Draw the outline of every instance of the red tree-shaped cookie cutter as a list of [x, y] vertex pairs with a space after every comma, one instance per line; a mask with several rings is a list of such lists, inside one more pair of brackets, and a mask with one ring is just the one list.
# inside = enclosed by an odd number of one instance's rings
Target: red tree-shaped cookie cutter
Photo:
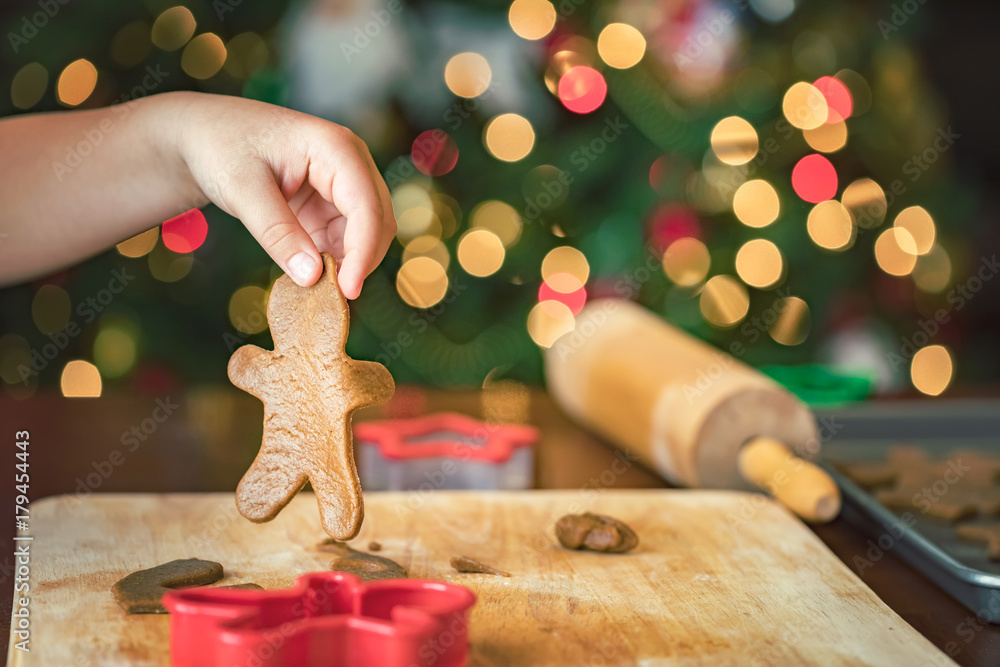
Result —
[[466, 664], [468, 649], [468, 615], [476, 596], [465, 587], [434, 581], [410, 580], [385, 580], [364, 584], [355, 575], [333, 572], [307, 574], [297, 578], [291, 589], [272, 591], [257, 591], [198, 588], [169, 591], [162, 601], [170, 613], [172, 662], [175, 667], [342, 667], [368, 665], [383, 667], [460, 667]]

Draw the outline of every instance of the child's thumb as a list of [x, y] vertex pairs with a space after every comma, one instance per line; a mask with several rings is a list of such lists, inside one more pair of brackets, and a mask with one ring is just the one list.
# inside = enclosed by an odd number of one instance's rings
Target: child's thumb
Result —
[[310, 286], [317, 281], [322, 272], [322, 262], [316, 246], [294, 215], [272, 179], [266, 177], [252, 184], [234, 206], [234, 212], [275, 262], [300, 286]]

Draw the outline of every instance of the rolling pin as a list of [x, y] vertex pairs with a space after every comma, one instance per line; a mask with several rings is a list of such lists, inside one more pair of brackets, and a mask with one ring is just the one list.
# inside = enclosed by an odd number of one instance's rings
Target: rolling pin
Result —
[[839, 513], [841, 502], [839, 489], [827, 473], [803, 457], [815, 457], [820, 445], [815, 419], [806, 405], [777, 383], [731, 356], [685, 333], [632, 302], [618, 299], [602, 299], [589, 302], [577, 317], [574, 330], [562, 336], [545, 353], [545, 368], [550, 392], [568, 415], [614, 444], [634, 453], [640, 460], [676, 484], [705, 488], [763, 489], [804, 519], [816, 522], [829, 521]]

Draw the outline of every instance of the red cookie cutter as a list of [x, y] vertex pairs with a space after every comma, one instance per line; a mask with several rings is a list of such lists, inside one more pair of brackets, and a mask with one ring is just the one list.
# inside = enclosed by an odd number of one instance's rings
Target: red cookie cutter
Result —
[[290, 590], [263, 591], [196, 588], [169, 591], [162, 600], [170, 615], [172, 664], [176, 667], [346, 667], [351, 666], [408, 667], [461, 667], [466, 664], [468, 652], [468, 615], [476, 596], [463, 586], [434, 581], [400, 579], [363, 583], [356, 576], [336, 571], [299, 576]]

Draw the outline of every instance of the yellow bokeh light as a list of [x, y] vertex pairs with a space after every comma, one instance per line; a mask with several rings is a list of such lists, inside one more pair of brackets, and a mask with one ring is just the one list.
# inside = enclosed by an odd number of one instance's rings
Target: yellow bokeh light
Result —
[[510, 7], [508, 17], [511, 27], [516, 34], [524, 39], [535, 40], [541, 39], [550, 33], [554, 27], [557, 16], [556, 10], [553, 4], [547, 0], [514, 0]]
[[838, 151], [846, 145], [848, 135], [846, 123], [843, 120], [835, 123], [825, 123], [815, 128], [803, 130], [803, 135], [808, 145], [815, 150], [824, 153], [832, 153]]
[[874, 248], [876, 260], [880, 268], [890, 275], [899, 276], [909, 275], [914, 269], [916, 264], [916, 244], [911, 234], [905, 229], [893, 227], [885, 230], [876, 240]]
[[487, 90], [490, 84], [492, 76], [491, 68], [484, 56], [474, 52], [464, 52], [453, 56], [446, 65], [444, 75], [446, 84], [450, 91], [456, 95], [466, 98], [473, 98], [479, 96]]
[[816, 129], [827, 121], [829, 110], [826, 100], [822, 93], [811, 84], [804, 82], [798, 82], [789, 88], [784, 97], [782, 107], [784, 115], [791, 125], [802, 130]]
[[74, 360], [66, 364], [61, 376], [61, 389], [63, 396], [73, 398], [93, 398], [100, 397], [102, 392], [102, 382], [100, 374], [96, 366], [86, 361], [80, 360]]
[[125, 375], [134, 365], [136, 358], [136, 343], [132, 332], [125, 327], [110, 325], [102, 328], [95, 338], [93, 351], [95, 363], [104, 377], [115, 378]]
[[145, 21], [134, 21], [123, 26], [114, 36], [111, 43], [111, 56], [116, 63], [124, 67], [133, 67], [144, 61], [148, 56], [151, 49], [151, 27]]
[[131, 258], [137, 258], [147, 255], [154, 248], [159, 237], [159, 227], [156, 227], [139, 234], [118, 244], [116, 248], [120, 255]]
[[403, 263], [397, 275], [396, 286], [401, 298], [410, 305], [417, 308], [428, 308], [440, 302], [447, 292], [448, 286], [448, 278], [443, 266], [430, 257], [423, 256], [411, 259]]
[[743, 183], [735, 193], [733, 201], [733, 209], [736, 216], [742, 223], [750, 227], [759, 228], [766, 227], [775, 221], [780, 213], [780, 202], [777, 192], [769, 182], [761, 179], [755, 179]]
[[910, 372], [911, 380], [915, 388], [922, 393], [932, 396], [940, 395], [949, 385], [952, 379], [954, 369], [951, 355], [946, 347], [939, 345], [930, 345], [917, 351], [912, 359]]
[[738, 324], [747, 314], [749, 307], [749, 297], [745, 287], [730, 275], [717, 275], [708, 280], [701, 293], [699, 300], [699, 306], [702, 314], [709, 323], [720, 328], [727, 328]]
[[226, 54], [224, 69], [230, 74], [238, 78], [248, 78], [265, 66], [269, 60], [270, 52], [264, 39], [254, 32], [246, 32], [238, 35], [229, 40], [225, 47]]
[[732, 116], [720, 120], [713, 128], [710, 138], [711, 147], [717, 158], [722, 162], [728, 165], [742, 165], [753, 159], [759, 149], [758, 136], [752, 125], [744, 119], [737, 116]]
[[71, 313], [71, 306], [69, 294], [61, 287], [54, 285], [42, 285], [35, 294], [32, 303], [32, 317], [36, 326], [42, 333], [53, 334], [61, 331], [67, 327]]
[[417, 237], [405, 245], [402, 257], [404, 263], [413, 258], [418, 257], [429, 257], [438, 263], [446, 270], [450, 264], [450, 255], [446, 247], [437, 236], [429, 235]]
[[415, 238], [428, 235], [441, 238], [441, 225], [433, 210], [422, 206], [418, 206], [406, 209], [401, 213], [397, 215], [397, 236], [404, 245]]
[[6, 334], [0, 337], [0, 378], [6, 383], [12, 385], [23, 384], [24, 380], [29, 380], [34, 377], [31, 365], [31, 350], [26, 339], [16, 334]]
[[810, 237], [816, 245], [827, 250], [840, 251], [847, 249], [854, 243], [855, 230], [852, 218], [846, 207], [836, 200], [828, 200], [815, 205], [808, 214], [807, 223], [807, 230]]
[[895, 228], [905, 229], [913, 239], [915, 247], [915, 254], [923, 255], [931, 251], [934, 245], [936, 234], [935, 224], [931, 216], [922, 206], [911, 206], [900, 212], [893, 223]]
[[470, 226], [487, 229], [494, 233], [502, 241], [504, 248], [509, 248], [515, 244], [520, 237], [522, 229], [522, 220], [515, 208], [503, 202], [492, 200], [480, 203], [473, 210], [470, 217]]
[[190, 40], [194, 33], [196, 26], [196, 21], [190, 10], [182, 6], [176, 6], [161, 13], [154, 22], [151, 33], [151, 41], [159, 48], [168, 51], [173, 51], [181, 48]]
[[440, 238], [444, 239], [452, 236], [457, 230], [462, 218], [462, 212], [461, 208], [456, 200], [450, 196], [438, 193], [432, 193], [430, 196], [432, 201], [433, 211], [438, 219], [441, 227], [441, 231]]
[[504, 244], [498, 236], [488, 229], [476, 228], [466, 232], [459, 241], [457, 249], [457, 256], [459, 263], [466, 272], [477, 277], [485, 277], [493, 274], [501, 267], [505, 256]]
[[774, 340], [783, 345], [791, 346], [798, 345], [805, 341], [809, 333], [811, 322], [811, 315], [807, 303], [798, 297], [790, 296], [779, 301], [780, 311], [777, 319], [769, 328], [769, 333]]
[[266, 315], [266, 306], [268, 294], [266, 290], [259, 286], [249, 285], [237, 289], [230, 298], [228, 309], [230, 321], [236, 329], [244, 333], [251, 334], [260, 333], [269, 327]]
[[162, 246], [156, 246], [153, 251], [148, 254], [148, 264], [151, 275], [156, 279], [168, 283], [177, 282], [188, 275], [194, 265], [194, 256], [190, 253], [181, 254], [175, 253]]
[[597, 42], [598, 53], [609, 66], [619, 69], [627, 69], [639, 63], [643, 57], [646, 49], [646, 41], [641, 32], [634, 27], [624, 23], [613, 23], [606, 26], [599, 35]]
[[871, 229], [881, 224], [885, 218], [887, 207], [886, 197], [882, 188], [873, 180], [866, 178], [862, 178], [853, 182], [846, 187], [841, 199], [842, 203], [849, 211], [858, 229]]
[[563, 335], [572, 331], [575, 326], [575, 319], [569, 307], [558, 301], [548, 300], [536, 304], [528, 314], [527, 327], [530, 336], [535, 343], [541, 347], [546, 348], [550, 347]]
[[18, 109], [25, 110], [34, 106], [42, 99], [48, 84], [48, 73], [45, 67], [37, 62], [32, 62], [21, 68], [14, 76], [11, 86], [11, 98], [13, 106]]
[[98, 74], [94, 65], [85, 59], [79, 59], [69, 64], [61, 73], [57, 82], [57, 95], [60, 102], [65, 105], [72, 107], [81, 104], [87, 100], [93, 92], [97, 84]]
[[782, 255], [778, 247], [771, 241], [764, 239], [754, 239], [745, 243], [736, 254], [735, 264], [737, 273], [744, 282], [751, 286], [764, 289], [773, 286], [781, 280], [784, 272], [784, 264]]
[[222, 39], [213, 33], [204, 33], [191, 40], [184, 49], [181, 60], [181, 66], [185, 73], [194, 78], [202, 80], [212, 77], [221, 69], [227, 58], [227, 51]]
[[699, 240], [692, 237], [685, 237], [677, 240], [669, 245], [663, 256], [663, 265], [666, 275], [677, 285], [688, 287], [696, 285], [703, 281], [708, 273], [711, 261], [710, 254], [706, 246]]
[[589, 278], [590, 270], [589, 262], [581, 251], [569, 246], [560, 246], [550, 251], [543, 260], [541, 267], [541, 274], [544, 281], [554, 290], [561, 293], [571, 293], [575, 292], [584, 286]]
[[951, 284], [952, 270], [952, 263], [948, 253], [940, 244], [935, 244], [929, 253], [918, 257], [913, 273], [914, 282], [922, 291], [930, 293], [941, 293]]
[[518, 114], [510, 113], [496, 116], [487, 123], [484, 132], [484, 143], [488, 151], [498, 159], [509, 162], [517, 161], [527, 156], [533, 148], [535, 137], [534, 131], [529, 121]]

